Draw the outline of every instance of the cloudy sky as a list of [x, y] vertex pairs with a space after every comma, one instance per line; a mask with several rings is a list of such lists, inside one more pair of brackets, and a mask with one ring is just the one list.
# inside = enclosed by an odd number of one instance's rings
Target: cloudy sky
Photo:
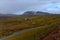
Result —
[[0, 13], [5, 14], [21, 14], [25, 11], [41, 11], [54, 13], [60, 13], [60, 1], [58, 0], [0, 0]]

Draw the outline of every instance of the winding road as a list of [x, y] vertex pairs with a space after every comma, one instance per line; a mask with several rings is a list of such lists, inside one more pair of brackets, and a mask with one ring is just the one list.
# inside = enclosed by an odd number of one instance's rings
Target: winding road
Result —
[[10, 38], [17, 35], [25, 32], [33, 29], [40, 28], [42, 27], [36, 27], [34, 28], [33, 28], [22, 30], [13, 34], [6, 37], [1, 38], [0, 40], [7, 40], [5, 39]]

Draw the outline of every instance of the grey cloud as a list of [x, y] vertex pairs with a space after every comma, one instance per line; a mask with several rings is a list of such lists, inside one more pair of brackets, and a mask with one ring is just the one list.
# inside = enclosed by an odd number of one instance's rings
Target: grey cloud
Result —
[[27, 0], [0, 0], [0, 13], [11, 13], [19, 11], [23, 11], [27, 9], [29, 7], [35, 4], [36, 2], [35, 0], [34, 2], [31, 0], [31, 3], [30, 0], [29, 1]]
[[44, 8], [48, 7], [45, 5], [49, 4], [48, 5], [60, 2], [60, 0], [0, 0], [0, 13], [6, 13], [4, 14], [8, 13], [12, 13], [19, 14], [22, 12], [30, 10], [36, 10], [45, 11], [46, 9]]

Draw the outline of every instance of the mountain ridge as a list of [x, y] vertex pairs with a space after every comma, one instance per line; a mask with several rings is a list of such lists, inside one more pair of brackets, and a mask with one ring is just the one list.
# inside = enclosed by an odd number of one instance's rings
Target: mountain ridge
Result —
[[47, 15], [52, 14], [47, 12], [35, 11], [26, 11], [26, 13], [25, 11], [23, 15]]

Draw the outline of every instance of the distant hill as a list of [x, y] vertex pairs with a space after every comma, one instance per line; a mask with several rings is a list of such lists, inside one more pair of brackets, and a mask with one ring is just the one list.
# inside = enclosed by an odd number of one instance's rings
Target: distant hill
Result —
[[0, 14], [0, 20], [4, 21], [2, 20], [8, 20], [13, 19], [19, 17], [18, 15], [10, 14]]
[[16, 16], [18, 15], [10, 14], [0, 14], [0, 16]]
[[38, 11], [34, 12], [36, 11], [27, 11], [26, 13], [25, 11], [23, 15], [49, 15], [50, 13]]
[[[8, 19], [8, 20], [17, 18], [21, 16], [22, 17], [26, 17], [25, 16], [26, 15], [30, 17], [36, 15], [40, 15], [38, 16], [45, 15], [49, 15], [50, 13], [38, 11], [27, 11], [25, 12], [21, 15], [9, 14], [0, 14], [0, 20], [4, 20]], [[22, 15], [23, 15], [23, 16], [22, 16]]]

